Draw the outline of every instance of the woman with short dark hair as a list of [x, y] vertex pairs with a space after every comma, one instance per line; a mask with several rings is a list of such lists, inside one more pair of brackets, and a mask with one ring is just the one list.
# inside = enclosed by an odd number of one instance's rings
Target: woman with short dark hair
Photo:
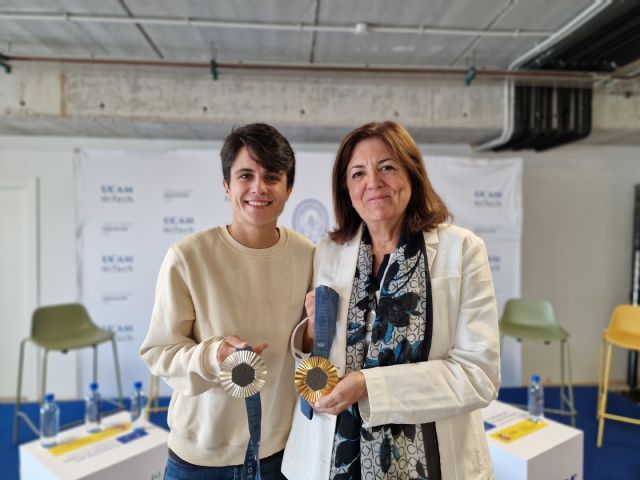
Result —
[[[170, 429], [165, 480], [192, 479], [223, 480], [242, 478], [281, 480], [280, 464], [290, 425], [291, 411], [295, 403], [295, 391], [287, 376], [293, 367], [293, 361], [287, 351], [291, 331], [299, 322], [305, 295], [311, 280], [313, 245], [303, 235], [276, 224], [294, 187], [295, 155], [287, 139], [269, 124], [255, 123], [236, 128], [226, 137], [221, 152], [224, 194], [230, 203], [231, 222], [189, 235], [170, 247], [160, 268], [151, 321], [140, 354], [152, 374], [162, 378], [173, 390], [167, 420]], [[226, 359], [238, 350], [250, 349], [262, 356], [268, 368], [264, 390], [246, 394], [252, 406], [227, 394], [225, 379], [233, 378], [225, 368]], [[250, 386], [256, 377], [255, 369], [245, 369], [241, 387]]]

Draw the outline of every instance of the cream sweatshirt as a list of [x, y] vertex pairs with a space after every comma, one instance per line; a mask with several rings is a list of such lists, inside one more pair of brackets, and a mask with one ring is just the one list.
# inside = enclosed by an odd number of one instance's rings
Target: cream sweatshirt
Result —
[[293, 384], [294, 364], [288, 349], [291, 332], [303, 316], [305, 295], [311, 285], [313, 246], [306, 238], [286, 228], [279, 227], [280, 239], [274, 246], [264, 249], [254, 249], [243, 246], [232, 238], [224, 225], [188, 236], [170, 248], [162, 264], [158, 278], [154, 306], [149, 330], [140, 350], [142, 358], [153, 374], [163, 378], [173, 390], [168, 415], [169, 433], [168, 446], [181, 458], [196, 465], [209, 466], [239, 465], [243, 463], [249, 438], [245, 401], [227, 395], [219, 384], [219, 366], [216, 360], [217, 349], [225, 337], [236, 335], [251, 344], [266, 342], [270, 345], [262, 354], [268, 369], [266, 385], [261, 392], [262, 412], [262, 435], [260, 458], [267, 457], [283, 449], [289, 432], [296, 395]]

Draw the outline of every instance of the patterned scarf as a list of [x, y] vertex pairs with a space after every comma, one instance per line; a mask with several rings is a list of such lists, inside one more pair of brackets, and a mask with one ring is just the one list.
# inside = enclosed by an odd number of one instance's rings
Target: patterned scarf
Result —
[[[364, 226], [350, 300], [347, 327], [346, 372], [375, 367], [418, 362], [428, 359], [432, 333], [431, 287], [423, 233], [405, 234], [394, 251], [390, 254], [387, 267], [383, 278], [369, 345], [365, 342], [366, 320], [369, 311], [375, 307], [375, 287], [372, 288], [373, 276], [373, 259], [370, 235]], [[332, 458], [330, 480], [417, 479], [429, 479], [427, 463], [435, 470], [439, 470], [439, 464], [434, 423], [426, 426], [393, 424], [369, 428], [363, 427], [356, 403], [338, 415]], [[434, 453], [428, 449], [435, 449], [436, 463], [432, 463]], [[440, 478], [437, 471], [430, 478]]]

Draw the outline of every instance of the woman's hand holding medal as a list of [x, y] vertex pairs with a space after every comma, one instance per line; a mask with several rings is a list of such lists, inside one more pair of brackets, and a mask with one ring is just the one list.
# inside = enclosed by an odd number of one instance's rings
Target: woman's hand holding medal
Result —
[[[337, 384], [330, 393], [319, 398], [316, 402], [312, 404], [314, 411], [321, 413], [326, 413], [336, 415], [347, 409], [351, 405], [357, 402], [361, 399], [367, 396], [367, 389], [364, 375], [360, 372], [352, 372], [339, 379]], [[313, 342], [315, 303], [315, 290], [307, 293], [305, 300], [305, 306], [308, 318], [308, 321], [304, 336], [303, 347], [305, 352], [309, 352], [312, 350]]]
[[217, 357], [220, 367], [219, 377], [222, 388], [230, 395], [237, 398], [246, 398], [257, 394], [265, 385], [267, 373], [267, 366], [260, 355], [269, 345], [263, 342], [252, 347], [246, 342], [236, 336], [231, 336], [224, 339], [218, 349]]
[[307, 325], [304, 333], [303, 340], [303, 352], [308, 353], [312, 352], [313, 346], [314, 337], [315, 315], [315, 292], [316, 291], [312, 290], [306, 294], [305, 301], [305, 307], [307, 314]]
[[334, 389], [329, 394], [318, 399], [313, 406], [314, 411], [318, 413], [325, 413], [337, 415], [368, 395], [366, 383], [364, 376], [360, 371], [355, 371], [349, 373], [340, 379]]
[[[237, 351], [238, 348], [245, 349], [251, 345], [240, 338], [238, 336], [232, 335], [233, 336], [226, 337], [221, 344], [218, 349], [216, 358], [219, 365], [223, 363], [229, 355]], [[269, 346], [265, 341], [256, 345], [252, 346], [252, 351], [261, 356], [262, 352]]]
[[[367, 395], [367, 389], [364, 377], [360, 372], [351, 372], [341, 379], [337, 378], [337, 370], [328, 359], [332, 338], [335, 331], [335, 317], [337, 313], [338, 293], [329, 288], [320, 286], [317, 291], [321, 298], [318, 308], [320, 309], [320, 323], [316, 326], [316, 291], [308, 292], [305, 299], [305, 305], [308, 317], [303, 339], [303, 351], [308, 352], [313, 351], [313, 356], [304, 360], [297, 369], [294, 382], [300, 396], [313, 405], [313, 409], [320, 413], [337, 414]], [[320, 347], [314, 346], [316, 340]]]

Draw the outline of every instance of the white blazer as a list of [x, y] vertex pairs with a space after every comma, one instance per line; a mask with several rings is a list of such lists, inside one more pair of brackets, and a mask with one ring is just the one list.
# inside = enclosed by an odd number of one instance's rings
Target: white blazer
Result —
[[[370, 427], [386, 424], [420, 424], [435, 421], [443, 480], [486, 480], [494, 477], [480, 410], [496, 398], [500, 383], [498, 318], [493, 285], [486, 251], [483, 241], [468, 230], [451, 225], [445, 225], [424, 234], [432, 288], [433, 310], [433, 335], [428, 362], [363, 369], [369, 397], [360, 401], [359, 406], [363, 421]], [[329, 475], [336, 420], [334, 415], [314, 413], [313, 419], [309, 420], [301, 414], [298, 401], [283, 459], [282, 472], [289, 480], [327, 480]], [[328, 285], [339, 293], [337, 329], [329, 357], [341, 376], [345, 373], [347, 316], [361, 235], [360, 231], [352, 240], [341, 246], [326, 238], [319, 242], [314, 257], [314, 285]], [[298, 326], [292, 336], [292, 350], [298, 363], [303, 356], [299, 350], [306, 321]]]

